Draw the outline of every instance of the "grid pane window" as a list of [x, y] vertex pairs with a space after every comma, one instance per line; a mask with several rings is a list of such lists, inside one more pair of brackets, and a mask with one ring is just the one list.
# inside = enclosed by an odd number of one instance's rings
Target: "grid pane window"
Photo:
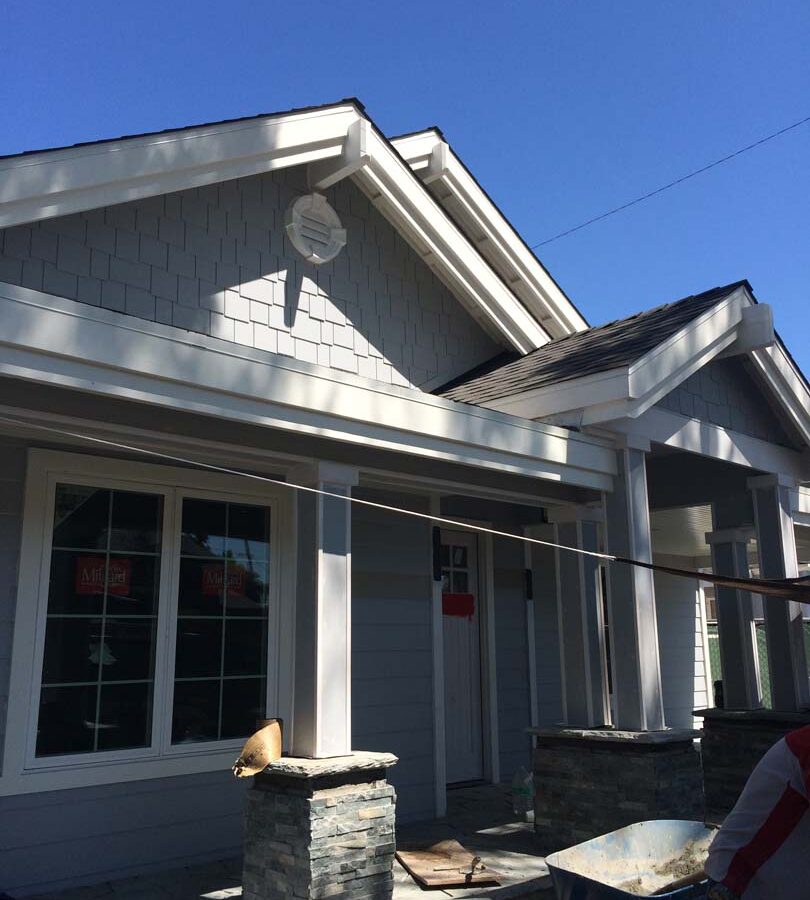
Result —
[[58, 483], [56, 487], [44, 651], [36, 746], [37, 757], [149, 746], [152, 733], [151, 711], [154, 683], [163, 499], [160, 495]]
[[187, 498], [182, 503], [181, 547], [172, 732], [172, 742], [176, 744], [248, 736], [255, 728], [257, 720], [264, 717], [266, 688], [270, 549], [270, 511], [263, 506]]

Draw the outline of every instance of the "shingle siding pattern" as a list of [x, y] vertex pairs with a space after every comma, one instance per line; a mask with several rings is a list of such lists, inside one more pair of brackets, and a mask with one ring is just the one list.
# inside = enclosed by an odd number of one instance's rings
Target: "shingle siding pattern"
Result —
[[457, 379], [437, 391], [441, 396], [462, 402], [478, 404], [629, 365], [673, 335], [687, 324], [732, 293], [747, 282], [739, 282], [728, 286], [714, 289], [619, 320], [553, 341], [515, 361], [482, 375]]
[[659, 401], [656, 406], [691, 418], [695, 418], [763, 440], [789, 447], [801, 447], [801, 442], [797, 436], [791, 436], [769, 403], [761, 388], [747, 370], [745, 364], [738, 358], [714, 360], [684, 381], [674, 390]]
[[347, 246], [335, 260], [318, 268], [309, 265], [292, 249], [284, 233], [284, 212], [294, 196], [307, 191], [302, 170], [292, 169], [146, 199], [0, 231], [0, 280], [85, 303], [400, 386], [419, 386], [437, 378], [450, 378], [494, 355], [499, 348], [351, 181], [338, 184], [327, 193], [348, 232]]

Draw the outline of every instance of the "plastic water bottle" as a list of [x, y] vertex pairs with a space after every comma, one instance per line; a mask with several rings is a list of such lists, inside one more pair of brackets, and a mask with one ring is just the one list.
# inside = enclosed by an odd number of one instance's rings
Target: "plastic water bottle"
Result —
[[526, 770], [523, 766], [520, 766], [515, 773], [512, 782], [512, 798], [513, 810], [515, 814], [525, 818], [527, 813], [533, 809], [534, 793], [533, 775]]

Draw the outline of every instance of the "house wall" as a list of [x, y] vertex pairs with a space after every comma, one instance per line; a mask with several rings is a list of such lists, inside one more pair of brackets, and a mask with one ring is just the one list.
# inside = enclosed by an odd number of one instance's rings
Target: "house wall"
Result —
[[530, 725], [530, 707], [524, 547], [522, 543], [496, 537], [493, 541], [496, 659], [500, 769], [501, 781], [509, 782], [520, 765], [529, 770], [531, 765], [531, 740], [526, 730]]
[[772, 409], [761, 388], [749, 373], [742, 361], [736, 358], [713, 360], [687, 379], [658, 402], [656, 406], [686, 416], [703, 420], [763, 440], [789, 447], [801, 447], [798, 438], [789, 433], [787, 427]]
[[[213, 773], [0, 798], [0, 889], [18, 894], [73, 883], [76, 879], [97, 880], [192, 859], [235, 854], [241, 846], [243, 787], [227, 772]], [[0, 748], [5, 731], [19, 551], [26, 458], [26, 444], [0, 437], [0, 699]]]
[[[395, 753], [401, 760], [389, 773], [389, 781], [397, 788], [398, 821], [429, 819], [434, 815], [434, 743], [431, 613], [432, 596], [430, 526], [423, 521], [394, 517], [381, 511], [355, 506], [352, 515], [352, 742], [356, 749]], [[382, 502], [427, 511], [424, 499], [379, 492], [364, 492], [358, 495]]]
[[[667, 727], [694, 728], [693, 710], [711, 706], [709, 691], [711, 681], [706, 654], [702, 598], [698, 581], [655, 572], [654, 580], [659, 647], [665, 720]], [[693, 568], [691, 558], [669, 557], [662, 561], [657, 556], [655, 561], [683, 568]]]
[[296, 168], [132, 202], [0, 231], [0, 280], [135, 316], [401, 386], [418, 386], [435, 379], [446, 381], [496, 354], [500, 349], [352, 182], [346, 179], [326, 192], [347, 231], [347, 245], [335, 260], [317, 268], [306, 263], [289, 244], [284, 231], [284, 212], [294, 196], [307, 192], [304, 169]]
[[92, 883], [211, 858], [223, 858], [241, 853], [245, 784], [234, 779], [228, 771], [0, 798], [0, 820], [3, 824], [0, 885], [14, 897], [80, 883]]

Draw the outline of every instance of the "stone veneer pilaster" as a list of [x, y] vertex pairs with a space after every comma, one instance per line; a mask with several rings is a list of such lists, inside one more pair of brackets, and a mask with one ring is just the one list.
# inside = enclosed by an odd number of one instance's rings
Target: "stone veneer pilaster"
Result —
[[386, 779], [386, 770], [397, 762], [396, 756], [380, 753], [358, 753], [351, 756], [319, 760], [282, 758], [257, 775], [248, 793], [245, 822], [243, 900], [321, 900], [390, 900], [393, 889], [393, 864], [395, 852], [395, 791]]
[[695, 715], [702, 717], [704, 722], [701, 750], [707, 818], [711, 821], [719, 821], [732, 809], [754, 767], [771, 746], [791, 731], [810, 724], [810, 712], [781, 712], [764, 709], [743, 710], [706, 709], [696, 711]]
[[534, 755], [535, 806], [535, 830], [544, 853], [556, 851], [640, 821], [664, 818], [703, 820], [703, 804], [700, 757], [693, 743], [697, 733], [690, 730], [651, 732], [633, 732], [593, 729], [532, 729], [538, 740]]

